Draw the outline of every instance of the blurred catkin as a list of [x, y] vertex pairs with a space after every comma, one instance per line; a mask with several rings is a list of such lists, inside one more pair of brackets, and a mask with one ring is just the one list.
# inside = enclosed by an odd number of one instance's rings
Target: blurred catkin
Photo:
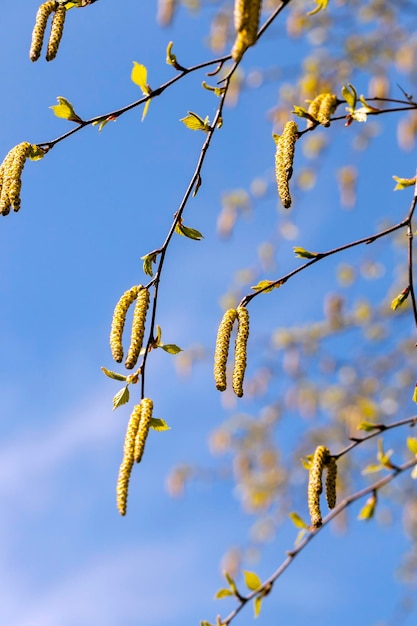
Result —
[[336, 491], [337, 469], [337, 463], [334, 457], [330, 457], [327, 464], [326, 485], [326, 498], [329, 509], [333, 509], [336, 505]]
[[236, 31], [236, 38], [231, 53], [232, 57], [235, 61], [239, 61], [247, 48], [256, 42], [262, 3], [261, 0], [235, 0], [234, 9], [234, 23]]

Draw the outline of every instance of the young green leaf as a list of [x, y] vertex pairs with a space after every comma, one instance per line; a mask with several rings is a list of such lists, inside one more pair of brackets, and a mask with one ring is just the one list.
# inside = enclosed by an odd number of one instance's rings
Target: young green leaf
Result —
[[275, 288], [279, 288], [281, 285], [281, 283], [274, 283], [274, 281], [264, 280], [260, 280], [257, 285], [251, 286], [251, 289], [257, 291], [261, 290], [264, 292], [262, 293], [267, 293], [271, 291]]
[[133, 68], [131, 74], [131, 79], [141, 90], [144, 95], [148, 95], [151, 91], [149, 86], [147, 83], [147, 69], [145, 65], [137, 63], [135, 60], [133, 63]]
[[254, 591], [258, 589], [262, 584], [262, 582], [259, 576], [253, 572], [247, 571], [246, 570], [242, 573], [244, 573], [245, 583], [249, 590]]
[[182, 349], [176, 345], [174, 344], [159, 344], [158, 348], [159, 347], [161, 348], [168, 353], [171, 354], [175, 355], [182, 351]]
[[417, 402], [417, 383], [416, 386], [415, 386], [413, 394], [412, 399], [416, 404]]
[[261, 609], [262, 604], [263, 596], [259, 595], [254, 598], [254, 617], [256, 618], [259, 616]]
[[140, 258], [143, 260], [143, 269], [144, 273], [148, 275], [153, 276], [153, 269], [152, 265], [157, 262], [156, 261], [158, 254], [158, 252], [152, 252]]
[[343, 85], [342, 90], [342, 95], [352, 111], [354, 111], [356, 107], [357, 99], [357, 93], [355, 89], [352, 84], [348, 83], [348, 85]]
[[126, 381], [126, 376], [117, 373], [113, 371], [109, 370], [103, 366], [102, 365], [101, 369], [105, 375], [112, 379], [120, 381]]
[[32, 144], [28, 156], [29, 159], [35, 161], [42, 159], [48, 151], [47, 149], [42, 148], [35, 144]]
[[210, 127], [208, 115], [204, 120], [198, 115], [192, 111], [188, 111], [188, 115], [185, 117], [180, 119], [181, 123], [182, 121], [186, 127], [192, 130], [201, 130], [209, 133]]
[[407, 440], [407, 446], [410, 451], [414, 454], [417, 455], [417, 438], [412, 437], [408, 437]]
[[218, 590], [215, 595], [215, 599], [219, 599], [230, 596], [233, 596], [234, 594], [230, 589], [226, 588], [221, 588], [223, 589]]
[[93, 126], [98, 125], [99, 127], [98, 129], [100, 133], [107, 124], [108, 122], [117, 120], [117, 116], [107, 116], [109, 117], [104, 117], [94, 121], [92, 124]]
[[309, 525], [295, 512], [291, 512], [290, 511], [289, 516], [296, 528], [303, 529], [308, 529]]
[[295, 246], [294, 248], [293, 246], [293, 250], [295, 254], [298, 258], [312, 259], [317, 257], [320, 256], [319, 253], [316, 253], [305, 250], [304, 248]]
[[379, 429], [379, 426], [370, 422], [366, 421], [363, 421], [359, 423], [357, 427], [358, 430], [362, 430], [366, 432], [369, 432], [376, 429]]
[[392, 176], [392, 177], [396, 182], [397, 183], [394, 189], [394, 191], [398, 190], [402, 190], [406, 188], [406, 187], [413, 186], [416, 184], [416, 177], [412, 178], [401, 178], [396, 176]]
[[114, 410], [127, 403], [129, 400], [130, 395], [128, 385], [124, 387], [114, 396], [113, 401], [113, 410]]
[[314, 455], [312, 454], [304, 456], [300, 459], [302, 464], [304, 468], [305, 469], [309, 471], [311, 468]]
[[238, 593], [236, 585], [234, 580], [227, 571], [224, 571], [223, 573], [234, 595], [237, 595]]
[[202, 81], [202, 87], [209, 91], [215, 92], [214, 93], [215, 95], [219, 97], [223, 94], [226, 88], [224, 87], [214, 87], [207, 84], [206, 81]]
[[153, 418], [152, 416], [150, 423], [150, 428], [158, 432], [162, 432], [171, 429], [166, 422], [162, 419], [158, 418]]
[[375, 512], [377, 501], [376, 495], [374, 494], [370, 496], [361, 510], [358, 516], [358, 520], [366, 520], [366, 521], [372, 518]]
[[397, 297], [392, 300], [391, 304], [391, 308], [392, 310], [396, 310], [398, 308], [404, 303], [408, 296], [410, 292], [410, 288], [406, 287]]
[[178, 222], [175, 228], [175, 232], [178, 234], [182, 235], [194, 240], [200, 240], [205, 237], [197, 230], [186, 226], [181, 221], [179, 222]]
[[297, 105], [293, 105], [293, 109], [291, 113], [298, 116], [302, 118], [305, 118], [309, 120], [315, 124], [317, 124], [317, 120], [316, 120], [310, 115], [306, 109]]
[[54, 113], [57, 117], [81, 124], [83, 121], [75, 112], [72, 104], [65, 98], [61, 96], [57, 97], [58, 105], [53, 105], [49, 107]]

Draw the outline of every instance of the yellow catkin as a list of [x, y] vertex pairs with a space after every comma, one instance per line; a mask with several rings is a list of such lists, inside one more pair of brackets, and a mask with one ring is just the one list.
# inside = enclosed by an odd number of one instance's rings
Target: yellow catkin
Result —
[[[308, 108], [308, 112], [314, 119], [314, 120], [318, 121], [317, 118], [319, 111], [321, 103], [326, 94], [322, 93], [315, 97], [310, 103]], [[314, 125], [314, 123], [310, 120], [307, 121], [307, 126], [308, 128]]]
[[120, 364], [123, 358], [123, 353], [122, 338], [127, 312], [129, 308], [136, 298], [139, 290], [142, 286], [135, 286], [124, 293], [116, 305], [113, 315], [110, 336], [110, 345], [113, 359]]
[[285, 125], [283, 133], [278, 139], [276, 143], [275, 164], [276, 178], [279, 196], [284, 208], [289, 208], [292, 202], [289, 188], [289, 184], [293, 171], [293, 164], [295, 149], [295, 145], [298, 135], [298, 127], [296, 123], [292, 121], [288, 121]]
[[332, 93], [326, 93], [321, 101], [317, 115], [317, 119], [322, 125], [326, 127], [330, 126], [330, 116], [334, 113], [336, 109], [338, 104], [338, 100], [336, 95]]
[[127, 369], [131, 369], [136, 365], [142, 346], [145, 328], [146, 315], [149, 305], [150, 296], [149, 291], [141, 286], [139, 286], [133, 318], [131, 337], [131, 341], [127, 357], [125, 362], [125, 366]]
[[308, 489], [308, 504], [312, 526], [316, 528], [320, 527], [322, 524], [322, 517], [320, 507], [320, 496], [322, 492], [322, 475], [324, 466], [328, 463], [330, 457], [330, 453], [327, 447], [323, 446], [318, 446], [315, 450], [309, 474]]
[[214, 362], [214, 376], [216, 387], [219, 391], [224, 391], [227, 385], [226, 378], [226, 369], [231, 335], [234, 323], [237, 317], [237, 313], [236, 309], [230, 309], [225, 312], [218, 329], [215, 351]]
[[31, 144], [28, 142], [22, 142], [9, 151], [0, 167], [0, 214], [7, 215], [12, 207], [17, 212], [20, 208], [21, 203], [20, 199], [21, 181], [21, 176], [26, 160], [31, 152]]
[[333, 509], [336, 505], [336, 490], [337, 468], [337, 463], [335, 457], [330, 457], [327, 464], [326, 485], [326, 498], [329, 509]]
[[50, 14], [56, 10], [58, 6], [58, 2], [54, 1], [46, 1], [39, 8], [36, 16], [35, 25], [33, 30], [29, 56], [32, 62], [34, 62], [39, 59], [42, 47], [48, 19]]
[[134, 460], [135, 441], [141, 416], [141, 404], [135, 406], [129, 420], [126, 432], [124, 447], [124, 456], [119, 471], [116, 493], [117, 495], [117, 507], [122, 517], [126, 514], [128, 491], [129, 482]]
[[141, 461], [143, 455], [152, 417], [153, 408], [153, 404], [152, 400], [148, 398], [144, 398], [141, 402], [141, 413], [138, 430], [135, 438], [134, 455], [134, 461], [138, 463]]
[[234, 21], [236, 32], [236, 39], [231, 54], [235, 62], [240, 60], [245, 50], [256, 42], [262, 3], [261, 0], [235, 0], [234, 9]]
[[243, 397], [243, 383], [247, 360], [247, 343], [249, 335], [249, 313], [246, 307], [238, 307], [237, 312], [238, 326], [235, 344], [235, 358], [233, 376], [233, 390], [238, 397]]
[[59, 5], [56, 10], [52, 20], [51, 31], [48, 43], [46, 56], [46, 60], [49, 61], [53, 60], [56, 56], [63, 33], [66, 14], [66, 10], [63, 5]]

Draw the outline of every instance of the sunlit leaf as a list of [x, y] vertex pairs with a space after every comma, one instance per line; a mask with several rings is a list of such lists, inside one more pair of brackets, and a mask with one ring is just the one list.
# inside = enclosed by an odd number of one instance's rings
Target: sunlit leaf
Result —
[[257, 285], [251, 286], [251, 289], [256, 291], [263, 290], [263, 293], [267, 293], [271, 291], [275, 288], [279, 288], [281, 285], [280, 281], [277, 283], [273, 281], [265, 280], [261, 280]]
[[28, 157], [31, 160], [36, 161], [42, 159], [48, 151], [47, 149], [42, 148], [35, 144], [32, 144], [30, 150]]
[[210, 126], [208, 117], [206, 117], [204, 121], [200, 116], [193, 112], [189, 111], [186, 117], [180, 119], [180, 121], [184, 123], [186, 127], [192, 130], [201, 130], [207, 132], [210, 130]]
[[136, 85], [140, 87], [141, 90], [144, 95], [148, 95], [151, 91], [147, 83], [147, 67], [134, 61], [133, 64], [133, 68], [131, 74], [131, 79]]
[[261, 587], [262, 583], [262, 582], [259, 576], [253, 572], [247, 571], [246, 570], [242, 573], [244, 573], [245, 583], [249, 590], [253, 591]]
[[69, 120], [78, 123], [82, 123], [82, 119], [75, 113], [73, 106], [65, 97], [57, 97], [58, 105], [53, 105], [49, 107], [54, 113], [57, 117]]
[[372, 518], [375, 512], [377, 501], [376, 495], [372, 494], [374, 495], [370, 496], [361, 510], [358, 516], [358, 520], [368, 520]]
[[394, 189], [394, 191], [404, 189], [408, 187], [413, 186], [416, 184], [416, 177], [412, 178], [401, 178], [396, 176], [392, 176], [392, 177], [396, 182], [397, 183]]
[[357, 98], [357, 93], [354, 87], [349, 83], [347, 86], [345, 85], [342, 86], [342, 95], [345, 100], [351, 109], [353, 110], [356, 108]]
[[130, 395], [128, 386], [127, 385], [123, 388], [114, 396], [113, 401], [113, 410], [114, 410], [127, 403], [129, 400]]
[[223, 588], [219, 590], [218, 590], [215, 595], [215, 599], [219, 599], [230, 596], [234, 596], [234, 594], [232, 590], [227, 588]]
[[143, 260], [143, 269], [144, 273], [148, 275], [153, 276], [153, 264], [156, 263], [157, 255], [160, 253], [156, 252], [152, 252], [140, 258]]
[[417, 455], [417, 438], [412, 437], [408, 437], [407, 440], [407, 446], [410, 451], [414, 454]]
[[305, 248], [295, 246], [294, 248], [293, 246], [293, 250], [295, 254], [298, 258], [312, 259], [321, 256], [317, 253], [311, 252], [304, 249]]
[[391, 304], [391, 308], [392, 310], [396, 310], [398, 308], [404, 303], [408, 296], [410, 291], [410, 287], [406, 287], [397, 297], [392, 300]]
[[105, 375], [112, 379], [120, 381], [126, 381], [126, 376], [117, 373], [113, 371], [109, 370], [103, 366], [102, 365], [101, 369]]
[[236, 584], [234, 580], [227, 571], [224, 571], [223, 573], [230, 587], [234, 594], [235, 595], [238, 593], [237, 590]]
[[315, 2], [317, 5], [318, 6], [307, 14], [308, 15], [314, 15], [321, 11], [321, 10], [325, 10], [327, 7], [329, 0], [315, 0]]
[[161, 432], [166, 431], [171, 429], [165, 421], [165, 420], [158, 418], [153, 418], [152, 416], [150, 423], [150, 428], [158, 432]]
[[380, 471], [384, 468], [382, 464], [369, 464], [363, 469], [361, 473], [364, 475], [371, 473], [374, 473]]
[[306, 470], [310, 470], [312, 466], [312, 463], [314, 455], [312, 454], [304, 456], [300, 459], [303, 466]]
[[175, 228], [176, 233], [194, 240], [200, 240], [205, 237], [197, 230], [186, 226], [180, 221], [181, 222], [178, 222]]
[[368, 432], [373, 431], [371, 430], [379, 429], [379, 426], [373, 423], [365, 421], [363, 421], [359, 423], [357, 427], [358, 430], [362, 430]]
[[297, 105], [293, 105], [293, 109], [291, 113], [298, 116], [302, 118], [306, 118], [316, 124], [316, 120], [310, 115], [306, 109], [302, 107]]
[[416, 386], [415, 386], [413, 394], [412, 399], [416, 404], [417, 402], [417, 383]]
[[175, 355], [182, 351], [182, 349], [181, 348], [174, 344], [159, 344], [160, 349], [161, 348], [168, 353], [171, 354]]
[[302, 519], [300, 515], [299, 515], [295, 512], [291, 512], [290, 511], [289, 516], [295, 527], [302, 529], [308, 529], [309, 527], [307, 523]]
[[263, 597], [259, 595], [254, 598], [254, 617], [256, 618], [259, 616], [261, 609]]

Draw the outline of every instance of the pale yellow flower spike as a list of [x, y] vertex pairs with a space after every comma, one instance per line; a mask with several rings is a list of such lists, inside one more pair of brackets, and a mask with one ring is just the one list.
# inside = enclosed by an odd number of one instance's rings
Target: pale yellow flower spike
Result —
[[135, 440], [134, 453], [134, 461], [138, 463], [141, 461], [144, 451], [147, 438], [149, 431], [152, 416], [153, 408], [153, 404], [152, 400], [148, 398], [144, 398], [141, 403], [141, 415], [138, 429]]
[[138, 429], [141, 416], [141, 404], [135, 406], [129, 420], [126, 433], [124, 445], [124, 455], [122, 463], [119, 470], [116, 493], [117, 493], [117, 508], [123, 517], [126, 513], [129, 481], [134, 461], [135, 440]]
[[235, 359], [233, 375], [233, 390], [238, 397], [243, 397], [243, 383], [247, 360], [247, 343], [249, 335], [249, 313], [246, 307], [237, 307], [238, 326], [235, 344]]
[[330, 453], [327, 447], [323, 446], [318, 446], [315, 450], [309, 474], [308, 491], [308, 504], [312, 527], [319, 528], [322, 524], [322, 517], [320, 507], [320, 496], [322, 492], [322, 475], [324, 466], [328, 463], [330, 457]]
[[149, 305], [150, 295], [148, 290], [140, 286], [137, 297], [133, 318], [130, 348], [125, 362], [125, 366], [127, 369], [131, 369], [136, 365], [142, 346], [145, 329], [146, 316]]
[[39, 59], [42, 47], [48, 19], [51, 13], [57, 10], [58, 6], [58, 2], [54, 1], [46, 1], [39, 8], [36, 16], [35, 25], [33, 30], [30, 50], [29, 55], [31, 61], [34, 62]]
[[319, 109], [317, 113], [317, 119], [322, 125], [326, 127], [330, 126], [330, 118], [336, 109], [337, 108], [338, 100], [336, 95], [332, 93], [325, 93], [320, 103]]
[[66, 10], [63, 5], [59, 5], [56, 10], [52, 21], [50, 37], [49, 38], [46, 56], [46, 60], [49, 61], [53, 60], [56, 56], [63, 33], [66, 14]]
[[278, 193], [284, 208], [289, 208], [292, 202], [289, 187], [289, 181], [293, 172], [293, 164], [295, 149], [295, 145], [298, 135], [298, 127], [295, 122], [290, 121], [285, 124], [283, 133], [278, 139], [276, 144], [275, 165]]
[[11, 206], [17, 212], [20, 208], [21, 175], [27, 158], [31, 149], [31, 144], [28, 142], [22, 142], [9, 151], [0, 167], [0, 214], [7, 215], [10, 211]]
[[262, 3], [261, 0], [235, 0], [234, 9], [234, 22], [237, 35], [231, 54], [235, 62], [240, 60], [245, 50], [256, 42]]
[[326, 484], [326, 498], [329, 509], [333, 509], [336, 505], [336, 489], [337, 469], [337, 465], [335, 457], [330, 457], [328, 461], [327, 467]]
[[231, 335], [234, 323], [237, 317], [237, 311], [234, 309], [230, 309], [225, 312], [218, 329], [215, 351], [214, 362], [214, 376], [216, 387], [219, 391], [224, 391], [227, 385], [226, 378], [226, 369]]
[[113, 315], [110, 336], [110, 345], [113, 359], [120, 364], [123, 358], [123, 353], [122, 338], [127, 312], [129, 308], [136, 298], [139, 290], [142, 286], [135, 286], [124, 293], [116, 305]]
[[[317, 117], [320, 109], [320, 106], [326, 94], [322, 93], [324, 94], [320, 94], [314, 98], [314, 100], [310, 102], [308, 109], [308, 113], [314, 118], [314, 120], [318, 121]], [[313, 126], [313, 122], [309, 119], [307, 122], [307, 128]]]

